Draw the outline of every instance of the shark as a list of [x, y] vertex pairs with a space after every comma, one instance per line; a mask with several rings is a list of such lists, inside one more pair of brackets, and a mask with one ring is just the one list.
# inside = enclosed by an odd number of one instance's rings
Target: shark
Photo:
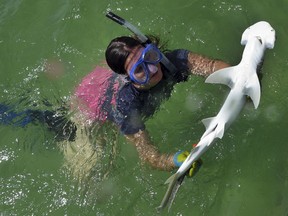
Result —
[[205, 81], [207, 83], [223, 84], [229, 86], [231, 89], [218, 114], [214, 117], [203, 119], [202, 121], [206, 129], [195, 148], [193, 148], [187, 158], [179, 168], [164, 184], [170, 184], [160, 205], [157, 209], [159, 211], [163, 209], [168, 205], [168, 212], [170, 208], [177, 192], [182, 183], [187, 172], [191, 167], [193, 163], [199, 159], [212, 145], [218, 139], [222, 139], [226, 130], [237, 117], [243, 108], [248, 98], [252, 100], [255, 109], [257, 109], [260, 103], [261, 91], [260, 84], [257, 72], [258, 66], [262, 63], [264, 56], [265, 49], [273, 49], [276, 37], [275, 31], [269, 23], [265, 21], [260, 21], [247, 28], [242, 34], [241, 45], [245, 46], [240, 63], [238, 65], [221, 69], [209, 75]]

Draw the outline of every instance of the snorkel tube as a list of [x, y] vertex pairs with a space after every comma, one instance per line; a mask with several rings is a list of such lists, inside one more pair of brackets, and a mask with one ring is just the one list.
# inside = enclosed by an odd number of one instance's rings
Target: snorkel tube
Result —
[[[115, 22], [123, 26], [135, 34], [139, 41], [146, 47], [147, 45], [152, 43], [146, 35], [145, 35], [138, 29], [133, 25], [124, 19], [122, 18], [110, 11], [107, 11], [106, 16]], [[170, 62], [166, 56], [162, 53], [163, 59], [162, 57], [161, 63], [168, 69], [171, 74], [174, 74], [176, 71], [177, 70], [175, 66]]]
[[136, 35], [140, 42], [144, 44], [144, 45], [147, 44], [151, 43], [147, 36], [146, 36], [133, 25], [117, 15], [110, 11], [108, 11], [106, 15], [106, 17], [107, 17], [119, 24], [125, 27], [130, 30], [130, 31]]

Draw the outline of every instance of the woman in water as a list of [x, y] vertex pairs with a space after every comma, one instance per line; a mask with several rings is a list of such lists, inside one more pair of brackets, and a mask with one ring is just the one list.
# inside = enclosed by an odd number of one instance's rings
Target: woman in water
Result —
[[[112, 40], [108, 46], [105, 54], [107, 63], [111, 70], [99, 67], [85, 77], [76, 89], [75, 96], [72, 107], [81, 114], [82, 124], [86, 127], [92, 127], [97, 121], [97, 125], [109, 121], [116, 125], [118, 129], [136, 148], [141, 160], [160, 170], [165, 170], [169, 171], [181, 165], [189, 153], [184, 151], [175, 153], [168, 154], [160, 153], [156, 147], [152, 142], [145, 127], [145, 120], [152, 116], [162, 102], [169, 97], [174, 85], [180, 82], [185, 82], [189, 76], [198, 75], [206, 77], [215, 71], [230, 66], [222, 61], [213, 59], [182, 49], [167, 51], [163, 54], [159, 49], [159, 40], [156, 38], [149, 38], [154, 42], [144, 46], [136, 39], [132, 37], [122, 36]], [[87, 151], [83, 150], [83, 144], [78, 147], [77, 153], [84, 151], [82, 155], [89, 154], [84, 157], [91, 159], [95, 155], [94, 164], [97, 156], [93, 152], [94, 147], [86, 143]], [[173, 64], [173, 68], [162, 64], [164, 56]], [[93, 163], [90, 168], [92, 169]]]

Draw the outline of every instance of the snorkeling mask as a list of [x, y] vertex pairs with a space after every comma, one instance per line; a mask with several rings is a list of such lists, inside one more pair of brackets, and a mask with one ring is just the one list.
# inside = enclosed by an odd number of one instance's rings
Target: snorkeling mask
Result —
[[[110, 11], [107, 11], [106, 16], [110, 19], [119, 24], [130, 30], [131, 32], [135, 34], [139, 41], [146, 47], [143, 51], [142, 55], [141, 56], [137, 62], [132, 68], [129, 72], [129, 76], [131, 80], [137, 83], [142, 84], [146, 84], [149, 80], [149, 76], [150, 72], [154, 72], [153, 71], [154, 68], [155, 70], [157, 62], [158, 64], [160, 61], [173, 77], [177, 71], [177, 69], [172, 62], [170, 62], [166, 56], [160, 52], [160, 51], [156, 46], [152, 44], [148, 37], [141, 32], [140, 30], [130, 23], [129, 22]], [[137, 72], [140, 73], [140, 71], [144, 71], [145, 75], [143, 79], [138, 78], [137, 76]], [[140, 70], [136, 69], [139, 67], [143, 69], [144, 70], [138, 69]]]
[[150, 73], [151, 74], [157, 73], [158, 69], [157, 64], [162, 60], [163, 56], [160, 50], [153, 44], [148, 44], [142, 52], [141, 56], [140, 57], [136, 63], [134, 64], [129, 72], [129, 76], [132, 81], [139, 84], [145, 84], [149, 82]]

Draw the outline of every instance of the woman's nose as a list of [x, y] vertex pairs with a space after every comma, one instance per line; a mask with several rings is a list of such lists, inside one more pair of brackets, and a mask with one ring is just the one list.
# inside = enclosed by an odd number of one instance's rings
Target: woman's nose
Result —
[[149, 63], [148, 68], [150, 73], [154, 74], [158, 71], [158, 67], [156, 65], [150, 64]]

